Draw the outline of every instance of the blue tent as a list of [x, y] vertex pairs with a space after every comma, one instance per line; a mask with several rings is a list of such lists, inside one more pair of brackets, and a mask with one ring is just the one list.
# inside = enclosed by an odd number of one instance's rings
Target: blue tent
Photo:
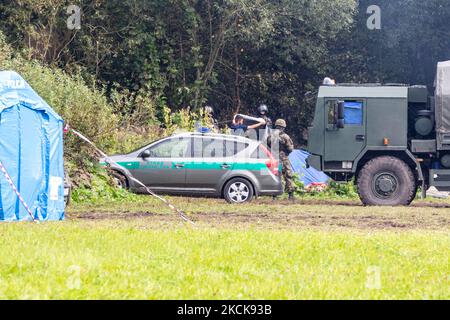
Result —
[[[36, 220], [44, 221], [53, 220], [62, 220], [64, 216], [64, 176], [63, 153], [63, 120], [29, 85], [21, 76], [14, 72], [6, 71], [0, 73], [0, 160], [21, 196]], [[0, 171], [0, 221], [24, 221], [33, 219], [3, 172]]]
[[310, 154], [308, 152], [301, 150], [294, 150], [289, 156], [289, 157], [294, 173], [298, 174], [300, 180], [303, 182], [304, 186], [308, 186], [313, 183], [326, 183], [331, 179], [322, 172], [315, 169], [311, 167], [307, 168], [306, 164], [306, 160]]

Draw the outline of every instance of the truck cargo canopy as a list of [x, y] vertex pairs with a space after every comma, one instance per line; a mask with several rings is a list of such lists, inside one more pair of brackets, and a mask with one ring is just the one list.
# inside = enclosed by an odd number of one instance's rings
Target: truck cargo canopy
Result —
[[442, 150], [446, 150], [450, 149], [450, 60], [445, 62], [438, 62], [436, 81], [435, 103], [436, 121], [436, 128], [438, 144], [438, 149]]

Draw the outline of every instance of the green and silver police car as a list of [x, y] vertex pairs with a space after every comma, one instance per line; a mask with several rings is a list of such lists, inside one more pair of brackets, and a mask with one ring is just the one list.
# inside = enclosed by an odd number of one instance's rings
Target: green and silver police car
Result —
[[[165, 138], [125, 155], [117, 155], [110, 157], [110, 167], [120, 186], [138, 193], [144, 193], [146, 189], [133, 180], [138, 180], [154, 191], [166, 194], [212, 196], [210, 197], [222, 197], [231, 203], [244, 203], [258, 196], [277, 196], [282, 194], [281, 167], [280, 163], [274, 156], [263, 144], [243, 137], [216, 134], [186, 133]], [[102, 164], [106, 165], [106, 159], [102, 159]]]

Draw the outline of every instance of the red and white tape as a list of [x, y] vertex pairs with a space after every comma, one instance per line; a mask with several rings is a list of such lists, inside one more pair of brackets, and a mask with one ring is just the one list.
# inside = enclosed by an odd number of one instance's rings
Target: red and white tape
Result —
[[21, 195], [11, 178], [6, 169], [3, 165], [1, 161], [0, 162], [0, 169], [5, 177], [7, 181], [15, 193], [22, 204], [23, 205], [30, 216], [32, 220], [32, 221], [36, 221], [29, 207]]

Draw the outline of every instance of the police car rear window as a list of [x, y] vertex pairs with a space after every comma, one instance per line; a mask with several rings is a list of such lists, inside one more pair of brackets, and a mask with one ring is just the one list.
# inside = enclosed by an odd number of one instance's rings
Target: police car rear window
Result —
[[210, 157], [212, 158], [223, 157], [225, 153], [225, 145], [223, 141], [224, 140], [209, 138], [203, 138], [203, 157], [205, 158]]
[[251, 158], [256, 159], [261, 159], [265, 160], [269, 159], [268, 155], [267, 154], [263, 149], [261, 146], [257, 146], [259, 147], [255, 149], [251, 156]]
[[196, 138], [192, 139], [191, 150], [192, 156], [196, 158], [214, 158], [231, 157], [248, 148], [249, 144], [244, 143], [230, 140], [219, 139], [215, 138], [204, 137], [202, 138]]
[[229, 140], [225, 140], [225, 146], [226, 156], [229, 157], [235, 156], [235, 155], [248, 148], [249, 146], [250, 145], [245, 143]]

